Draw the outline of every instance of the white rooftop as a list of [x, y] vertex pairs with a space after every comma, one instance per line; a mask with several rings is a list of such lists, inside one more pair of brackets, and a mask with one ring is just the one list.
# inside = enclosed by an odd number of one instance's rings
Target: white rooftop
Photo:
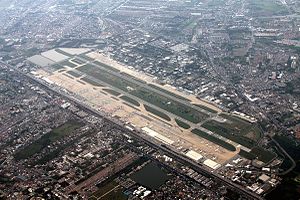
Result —
[[69, 58], [69, 57], [64, 55], [60, 53], [59, 53], [53, 49], [54, 50], [51, 50], [41, 53], [42, 56], [47, 58], [55, 62], [59, 62]]
[[73, 55], [77, 55], [85, 53], [91, 50], [88, 48], [61, 48], [59, 49], [69, 54]]
[[203, 158], [203, 156], [195, 151], [191, 150], [189, 150], [185, 155], [190, 158], [196, 161], [198, 161]]
[[169, 138], [166, 137], [147, 127], [142, 128], [142, 130], [148, 135], [152, 137], [153, 137], [161, 142], [162, 142], [169, 145], [174, 143], [174, 141], [169, 139]]
[[210, 159], [208, 159], [204, 161], [203, 164], [212, 169], [216, 169], [220, 167], [221, 165], [214, 161]]
[[36, 55], [34, 56], [33, 56], [27, 59], [28, 60], [34, 64], [39, 66], [43, 67], [56, 63], [51, 60], [47, 58], [40, 55]]

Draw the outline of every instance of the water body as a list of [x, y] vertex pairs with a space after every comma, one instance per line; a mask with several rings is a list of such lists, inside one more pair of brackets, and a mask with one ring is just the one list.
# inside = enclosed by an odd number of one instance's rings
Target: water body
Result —
[[[266, 200], [299, 200], [300, 198], [300, 181], [297, 179], [300, 179], [300, 143], [287, 137], [283, 136], [277, 136], [275, 139], [287, 152], [294, 159], [297, 164], [296, 168], [291, 172], [283, 177], [282, 176], [283, 179], [282, 184], [277, 187], [276, 189], [266, 196]], [[289, 168], [287, 167], [291, 164], [289, 161], [285, 161], [282, 166], [284, 168]]]
[[167, 181], [167, 180], [171, 177], [167, 175], [167, 171], [164, 169], [160, 167], [155, 163], [151, 162], [145, 166], [140, 170], [133, 174], [131, 177], [133, 180], [141, 185], [151, 189], [153, 190], [157, 189]]

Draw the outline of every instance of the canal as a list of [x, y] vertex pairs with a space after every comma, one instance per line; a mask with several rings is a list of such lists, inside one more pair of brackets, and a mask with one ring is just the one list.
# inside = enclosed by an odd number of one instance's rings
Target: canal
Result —
[[[282, 177], [283, 179], [282, 184], [280, 185], [274, 190], [269, 194], [266, 197], [267, 200], [299, 200], [300, 198], [300, 143], [295, 141], [295, 140], [285, 136], [275, 136], [275, 139], [295, 161], [297, 165], [296, 165], [295, 169], [288, 174]], [[286, 169], [292, 164], [286, 159], [283, 164], [281, 168]]]

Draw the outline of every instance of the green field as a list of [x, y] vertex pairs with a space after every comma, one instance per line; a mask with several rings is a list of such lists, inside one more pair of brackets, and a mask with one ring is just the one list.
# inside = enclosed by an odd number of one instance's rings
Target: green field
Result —
[[44, 164], [53, 159], [57, 158], [58, 154], [65, 148], [61, 148], [57, 149], [49, 153], [43, 155], [42, 158], [34, 161], [34, 164]]
[[77, 63], [79, 65], [85, 64], [86, 62], [80, 59], [76, 58], [75, 58], [70, 61]]
[[90, 64], [85, 64], [87, 65], [82, 66], [76, 69], [94, 78], [103, 82], [107, 83], [107, 84], [122, 90], [127, 92], [127, 86], [133, 88], [138, 87], [138, 85], [133, 84], [127, 81], [113, 75]]
[[114, 90], [110, 89], [104, 89], [102, 90], [110, 94], [116, 96], [120, 96], [118, 95], [122, 94]]
[[261, 147], [255, 147], [249, 152], [254, 155], [255, 155], [257, 159], [265, 163], [269, 163], [271, 161], [278, 156], [276, 154]]
[[56, 52], [64, 55], [70, 57], [74, 56], [60, 49], [55, 49]]
[[247, 152], [243, 150], [240, 150], [239, 155], [247, 159], [252, 160], [256, 159], [265, 163], [269, 163], [270, 162], [278, 156], [274, 153], [261, 147], [255, 147], [249, 152]]
[[69, 78], [74, 79], [74, 77], [66, 73], [61, 74]]
[[83, 77], [82, 79], [81, 77], [81, 80], [90, 84], [94, 86], [103, 87], [103, 85], [98, 83], [99, 82], [96, 82], [92, 80], [87, 77]]
[[108, 183], [101, 187], [95, 192], [91, 195], [89, 199], [109, 200], [125, 200], [128, 198], [123, 194], [122, 189], [123, 188], [116, 183], [117, 182], [112, 181]]
[[255, 145], [256, 141], [252, 140], [253, 139], [248, 138], [241, 134], [239, 130], [232, 126], [222, 123], [217, 122], [213, 120], [212, 120], [203, 124], [202, 127], [203, 127], [211, 131], [224, 137], [240, 144], [249, 148], [253, 147]]
[[216, 114], [217, 112], [217, 111], [202, 105], [196, 104], [194, 105], [209, 112]]
[[211, 120], [206, 122], [201, 126], [213, 132], [233, 141], [242, 145], [249, 148], [252, 148], [259, 140], [262, 137], [261, 132], [257, 125], [254, 125], [249, 122], [246, 121], [236, 117], [227, 115], [225, 114], [221, 114], [220, 116], [228, 120], [224, 123], [218, 122], [214, 120]]
[[40, 138], [24, 148], [20, 151], [15, 154], [15, 159], [19, 160], [28, 158], [36, 153], [40, 152], [41, 150], [49, 145], [54, 142], [70, 134], [76, 129], [84, 125], [82, 124], [84, 123], [73, 120], [70, 120], [64, 124], [52, 130], [51, 132], [47, 133]]
[[133, 79], [133, 80], [138, 82], [142, 84], [147, 84], [147, 82], [138, 78], [135, 77], [131, 75], [124, 72], [120, 72], [120, 74], [128, 78]]
[[249, 5], [250, 11], [253, 15], [258, 16], [265, 16], [276, 15], [280, 15], [287, 14], [288, 12], [287, 8], [278, 1], [274, 0], [247, 0], [249, 1]]
[[239, 153], [239, 155], [245, 158], [250, 160], [254, 160], [256, 157], [257, 156], [251, 153], [252, 152], [247, 152], [241, 149]]
[[127, 96], [124, 96], [124, 95], [120, 97], [121, 99], [125, 100], [125, 101], [130, 103], [136, 106], [140, 106], [140, 103], [137, 101]]
[[184, 97], [171, 92], [162, 88], [152, 84], [148, 84], [149, 86], [159, 91], [164, 92], [164, 93], [179, 99], [184, 100], [189, 102], [190, 100]]
[[95, 60], [94, 59], [84, 54], [81, 54], [79, 55], [76, 56], [82, 59], [85, 60], [86, 60], [91, 62]]
[[208, 134], [198, 129], [193, 129], [191, 132], [207, 140], [224, 148], [230, 151], [235, 151], [236, 149], [233, 145], [226, 142], [220, 139], [215, 137], [215, 136]]
[[59, 64], [63, 66], [68, 66], [66, 67], [74, 68], [78, 66], [72, 63], [68, 60], [66, 60], [59, 63]]
[[185, 122], [180, 121], [182, 120], [176, 119], [175, 120], [176, 122], [178, 126], [179, 126], [185, 129], [189, 129], [190, 127], [190, 125], [185, 123]]
[[189, 106], [183, 104], [171, 98], [166, 97], [161, 95], [154, 92], [152, 92], [145, 88], [138, 88], [138, 89], [131, 92], [131, 94], [138, 97], [143, 100], [163, 109], [180, 117], [194, 123], [198, 123], [202, 121], [208, 117], [209, 116], [204, 113], [202, 113], [194, 109]]
[[112, 181], [99, 188], [96, 192], [92, 194], [92, 196], [99, 197], [103, 195], [117, 186], [119, 185], [115, 182], [113, 181]]
[[93, 63], [98, 66], [102, 67], [108, 70], [114, 71], [115, 72], [119, 72], [119, 70], [115, 68], [103, 63], [99, 61], [94, 61]]
[[139, 111], [141, 110], [131, 104], [126, 102], [122, 102], [123, 104], [132, 108]]
[[208, 6], [211, 7], [220, 6], [224, 6], [226, 2], [226, 0], [209, 0], [207, 3]]
[[127, 200], [127, 197], [123, 194], [122, 189], [117, 189], [115, 190], [114, 190], [110, 192], [98, 200]]
[[144, 104], [145, 109], [149, 112], [150, 112], [155, 115], [160, 117], [168, 121], [171, 121], [170, 117], [164, 113], [161, 112], [149, 106], [145, 105]]
[[208, 117], [206, 114], [194, 109], [191, 107], [183, 104], [178, 101], [174, 98], [170, 98], [159, 94], [156, 92], [145, 87], [141, 84], [136, 84], [135, 82], [123, 79], [109, 72], [88, 64], [76, 69], [88, 75], [119, 89], [125, 91], [123, 92], [129, 93], [147, 102], [176, 115], [194, 123], [198, 123]]
[[75, 77], [78, 78], [82, 75], [74, 71], [67, 71], [68, 75], [69, 73], [70, 75]]
[[192, 30], [193, 29], [197, 26], [198, 22], [198, 18], [197, 17], [193, 17], [193, 16], [191, 17], [185, 21], [183, 25], [179, 27], [182, 29], [188, 29]]
[[55, 64], [51, 65], [51, 68], [55, 69], [56, 71], [61, 69], [65, 69], [64, 68], [62, 65], [58, 64]]

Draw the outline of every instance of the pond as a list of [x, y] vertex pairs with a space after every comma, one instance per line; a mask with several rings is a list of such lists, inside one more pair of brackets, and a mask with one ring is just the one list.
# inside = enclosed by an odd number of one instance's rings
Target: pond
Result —
[[131, 178], [132, 179], [136, 182], [143, 186], [144, 186], [153, 190], [157, 189], [167, 181], [170, 177], [165, 169], [159, 166], [155, 163], [152, 162], [143, 167], [143, 168], [132, 175]]

